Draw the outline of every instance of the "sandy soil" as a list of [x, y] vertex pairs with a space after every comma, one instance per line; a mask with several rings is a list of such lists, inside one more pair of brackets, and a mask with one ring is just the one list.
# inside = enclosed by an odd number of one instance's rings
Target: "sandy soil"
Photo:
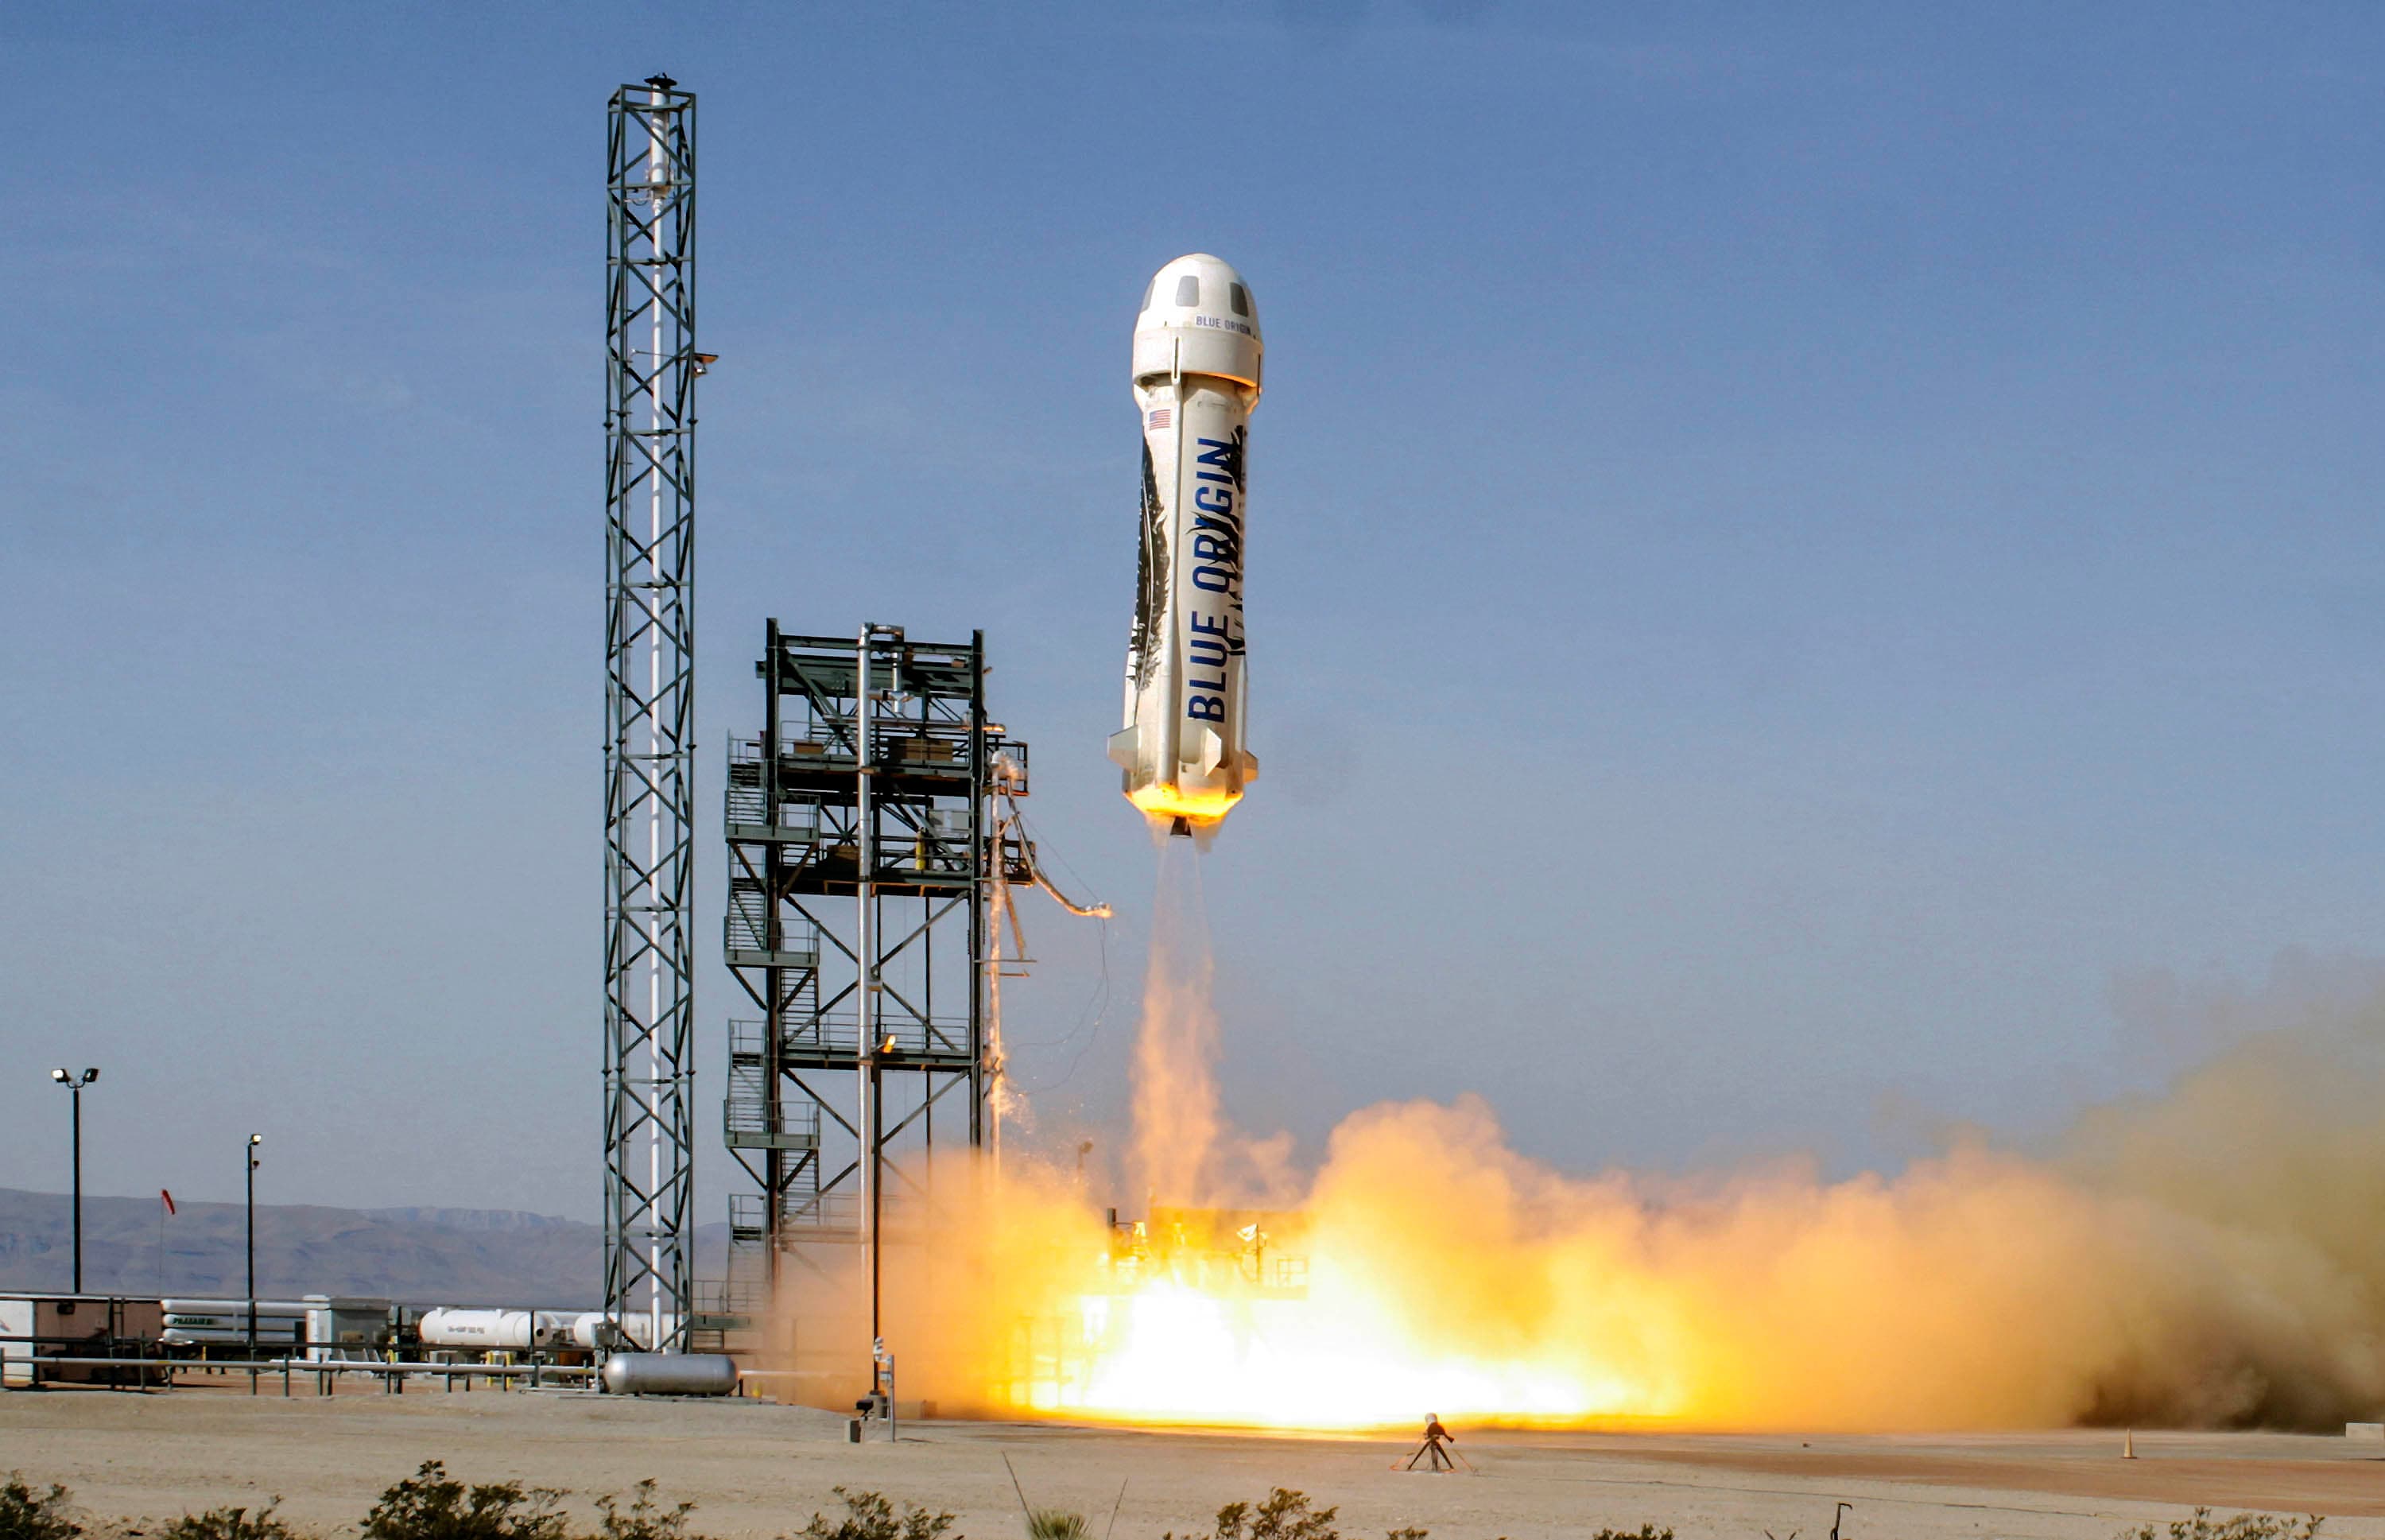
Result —
[[1436, 1477], [1391, 1471], [1401, 1448], [1390, 1442], [947, 1422], [905, 1425], [904, 1443], [850, 1446], [837, 1416], [760, 1402], [629, 1400], [563, 1392], [278, 1396], [251, 1397], [218, 1389], [138, 1395], [74, 1389], [0, 1394], [0, 1467], [69, 1485], [88, 1520], [126, 1534], [195, 1509], [281, 1496], [285, 1516], [309, 1528], [351, 1530], [381, 1488], [434, 1457], [465, 1480], [519, 1479], [571, 1491], [582, 1514], [590, 1497], [654, 1475], [667, 1496], [696, 1500], [698, 1528], [718, 1537], [777, 1536], [799, 1529], [840, 1484], [957, 1512], [956, 1533], [986, 1539], [1020, 1534], [1018, 1508], [1001, 1458], [1007, 1454], [1034, 1502], [1090, 1512], [1098, 1534], [1124, 1482], [1118, 1540], [1204, 1530], [1219, 1504], [1288, 1485], [1341, 1507], [1342, 1529], [1355, 1539], [1417, 1524], [1442, 1540], [1517, 1540], [1654, 1522], [1690, 1536], [1827, 1535], [1837, 1498], [1854, 1502], [1847, 1537], [2112, 1537], [2125, 1525], [2179, 1518], [2191, 1504], [2328, 1513], [2329, 1535], [2385, 1537], [2385, 1447], [2355, 1447], [2342, 1439], [2267, 1434], [2140, 1434], [2135, 1461], [2122, 1461], [2118, 1436], [2103, 1433], [1892, 1437], [1458, 1433], [1478, 1473]]

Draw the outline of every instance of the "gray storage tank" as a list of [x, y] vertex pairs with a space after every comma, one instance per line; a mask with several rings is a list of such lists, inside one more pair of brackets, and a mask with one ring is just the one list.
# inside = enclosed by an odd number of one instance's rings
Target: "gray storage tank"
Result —
[[717, 1396], [734, 1394], [739, 1383], [735, 1359], [724, 1354], [693, 1354], [616, 1353], [606, 1358], [601, 1374], [606, 1390], [614, 1394], [648, 1395]]

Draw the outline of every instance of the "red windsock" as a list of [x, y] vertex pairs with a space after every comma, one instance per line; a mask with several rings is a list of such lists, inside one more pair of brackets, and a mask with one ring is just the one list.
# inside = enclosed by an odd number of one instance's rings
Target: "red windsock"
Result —
[[169, 1191], [161, 1188], [160, 1195], [165, 1213], [169, 1215], [173, 1215], [179, 1212]]

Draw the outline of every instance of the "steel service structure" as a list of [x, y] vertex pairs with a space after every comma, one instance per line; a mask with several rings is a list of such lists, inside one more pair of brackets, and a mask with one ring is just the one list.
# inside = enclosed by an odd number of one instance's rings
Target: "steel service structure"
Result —
[[642, 1316], [644, 1330], [626, 1333], [669, 1352], [685, 1349], [692, 1320], [692, 1215], [694, 1153], [691, 1104], [693, 955], [692, 926], [693, 671], [694, 382], [708, 360], [694, 351], [695, 97], [659, 74], [612, 94], [608, 130], [607, 562], [605, 1021], [605, 1312], [617, 1322]]
[[730, 1020], [725, 1141], [760, 1191], [731, 1195], [730, 1300], [744, 1314], [770, 1297], [787, 1263], [827, 1271], [814, 1246], [860, 1245], [870, 1282], [870, 1336], [877, 1336], [877, 1260], [882, 1233], [929, 1218], [937, 1133], [974, 1147], [993, 1140], [999, 1062], [989, 961], [1006, 883], [1035, 882], [1031, 848], [1001, 810], [1028, 789], [1028, 751], [987, 718], [983, 632], [957, 645], [908, 641], [900, 627], [867, 626], [855, 637], [783, 634], [773, 619], [755, 670], [765, 688], [762, 732], [730, 745], [724, 820], [729, 860], [725, 958], [758, 1017]]

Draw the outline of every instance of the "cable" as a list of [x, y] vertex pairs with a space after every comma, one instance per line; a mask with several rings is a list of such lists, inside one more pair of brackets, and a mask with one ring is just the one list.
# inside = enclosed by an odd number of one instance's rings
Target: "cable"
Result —
[[1091, 918], [1106, 920], [1114, 916], [1111, 907], [1106, 904], [1080, 906], [1073, 902], [1054, 886], [1038, 867], [1033, 865], [1031, 856], [1030, 869], [1034, 883], [1071, 914], [1082, 918]]
[[[1111, 982], [1107, 948], [1107, 925], [1115, 913], [1105, 902], [1080, 906], [1063, 894], [1043, 871], [1037, 840], [1013, 797], [1004, 797], [1009, 820], [1018, 831], [1030, 880], [1071, 915], [1098, 920], [1102, 968], [1097, 988], [1080, 1011], [1077, 1024], [1061, 1038], [1041, 1042], [1005, 1043], [1005, 1052], [1012, 1048], [1035, 1049], [1062, 1047], [1085, 1032], [1091, 1016], [1091, 1032], [1060, 1078], [1047, 1084], [1018, 1087], [1021, 1094], [1042, 1094], [1066, 1086], [1100, 1034], [1110, 1004]], [[1058, 858], [1080, 883], [1082, 878], [1062, 855]]]
[[1060, 1039], [1018, 1045], [1040, 1049], [1064, 1046], [1087, 1028], [1086, 1017], [1091, 1014], [1091, 1033], [1078, 1049], [1068, 1069], [1055, 1082], [1031, 1088], [1037, 1092], [1056, 1090], [1068, 1083], [1087, 1053], [1098, 1039], [1106, 1020], [1112, 986], [1106, 944], [1107, 926], [1105, 921], [1100, 929], [1102, 972], [1096, 990], [1080, 1014], [1078, 1024]]
[[[1055, 886], [1042, 870], [1040, 845], [1013, 800], [1009, 804], [1012, 820], [1020, 828], [1029, 871], [1032, 882], [1069, 913], [1079, 917], [1106, 920], [1113, 917], [1112, 908], [1105, 903], [1080, 905], [1071, 900]], [[1064, 866], [1069, 866], [1064, 856], [1059, 858]], [[1071, 875], [1077, 875], [1070, 866]]]

